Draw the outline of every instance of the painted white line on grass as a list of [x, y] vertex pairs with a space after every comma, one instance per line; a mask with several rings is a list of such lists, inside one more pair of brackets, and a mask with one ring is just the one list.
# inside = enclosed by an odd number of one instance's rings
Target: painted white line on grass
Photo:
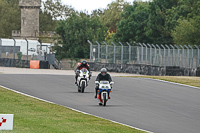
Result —
[[66, 106], [63, 106], [64, 105], [57, 104], [53, 102], [46, 100], [33, 96], [32, 96], [28, 94], [26, 94], [22, 92], [17, 91], [13, 89], [0, 85], [0, 87], [1, 87], [14, 92], [20, 94], [30, 97], [35, 99], [49, 103], [58, 105], [65, 107], [74, 111], [82, 113], [88, 115], [94, 116], [98, 118], [105, 119], [103, 120], [108, 120], [115, 123], [123, 125], [128, 127], [142, 131], [149, 133], [153, 133], [153, 132], [142, 129], [132, 126], [125, 124], [115, 121], [108, 119], [95, 115], [85, 112]]
[[172, 82], [158, 79], [146, 78], [142, 78], [144, 79], [148, 79], [162, 82], [173, 84], [183, 86], [192, 88], [197, 89], [199, 89], [200, 91], [200, 88], [198, 87], [187, 85], [179, 83]]

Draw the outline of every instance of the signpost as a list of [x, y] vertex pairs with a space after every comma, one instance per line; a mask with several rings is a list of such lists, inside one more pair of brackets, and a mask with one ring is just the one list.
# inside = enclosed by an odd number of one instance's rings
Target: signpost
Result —
[[14, 115], [12, 114], [0, 114], [0, 130], [13, 130], [13, 121]]

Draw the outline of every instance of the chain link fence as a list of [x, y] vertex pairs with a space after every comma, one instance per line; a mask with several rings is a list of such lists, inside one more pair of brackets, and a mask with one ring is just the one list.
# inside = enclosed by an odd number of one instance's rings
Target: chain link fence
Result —
[[199, 47], [195, 45], [193, 46], [187, 45], [181, 46], [183, 45], [165, 45], [161, 44], [161, 45], [135, 43], [131, 45], [132, 44], [126, 43], [120, 43], [122, 42], [117, 43], [111, 42], [112, 43], [108, 44], [105, 42], [97, 42], [92, 43], [88, 40], [90, 44], [90, 62], [110, 63], [119, 64], [141, 64], [157, 66], [177, 66], [187, 68], [196, 68], [200, 66]]

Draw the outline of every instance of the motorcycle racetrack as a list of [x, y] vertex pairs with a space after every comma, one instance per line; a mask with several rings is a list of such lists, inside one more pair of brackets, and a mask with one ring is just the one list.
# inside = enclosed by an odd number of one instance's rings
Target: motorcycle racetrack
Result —
[[156, 133], [196, 133], [200, 131], [200, 89], [153, 80], [140, 78], [120, 77], [112, 77], [114, 82], [113, 89], [111, 93], [111, 99], [108, 101], [106, 106], [99, 106], [97, 99], [94, 99], [95, 76], [93, 76], [89, 83], [89, 86], [85, 89], [85, 93], [78, 93], [77, 88], [74, 83], [74, 75], [38, 74], [0, 74], [0, 85], [4, 86], [23, 93], [49, 101], [94, 115], [125, 124]]

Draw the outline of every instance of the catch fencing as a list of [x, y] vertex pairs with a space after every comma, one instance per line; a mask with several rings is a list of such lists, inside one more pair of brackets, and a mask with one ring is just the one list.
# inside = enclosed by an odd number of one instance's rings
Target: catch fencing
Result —
[[194, 46], [188, 45], [166, 45], [160, 44], [162, 45], [152, 44], [145, 44], [137, 43], [131, 44], [127, 42], [125, 43], [120, 43], [122, 42], [116, 43], [112, 42], [108, 44], [109, 43], [103, 42], [99, 42], [91, 43], [88, 39], [88, 43], [90, 43], [90, 62], [108, 63], [119, 64], [141, 64], [145, 65], [162, 66], [177, 66], [187, 68], [195, 68], [199, 67], [200, 63], [199, 51], [199, 47], [195, 45]]

